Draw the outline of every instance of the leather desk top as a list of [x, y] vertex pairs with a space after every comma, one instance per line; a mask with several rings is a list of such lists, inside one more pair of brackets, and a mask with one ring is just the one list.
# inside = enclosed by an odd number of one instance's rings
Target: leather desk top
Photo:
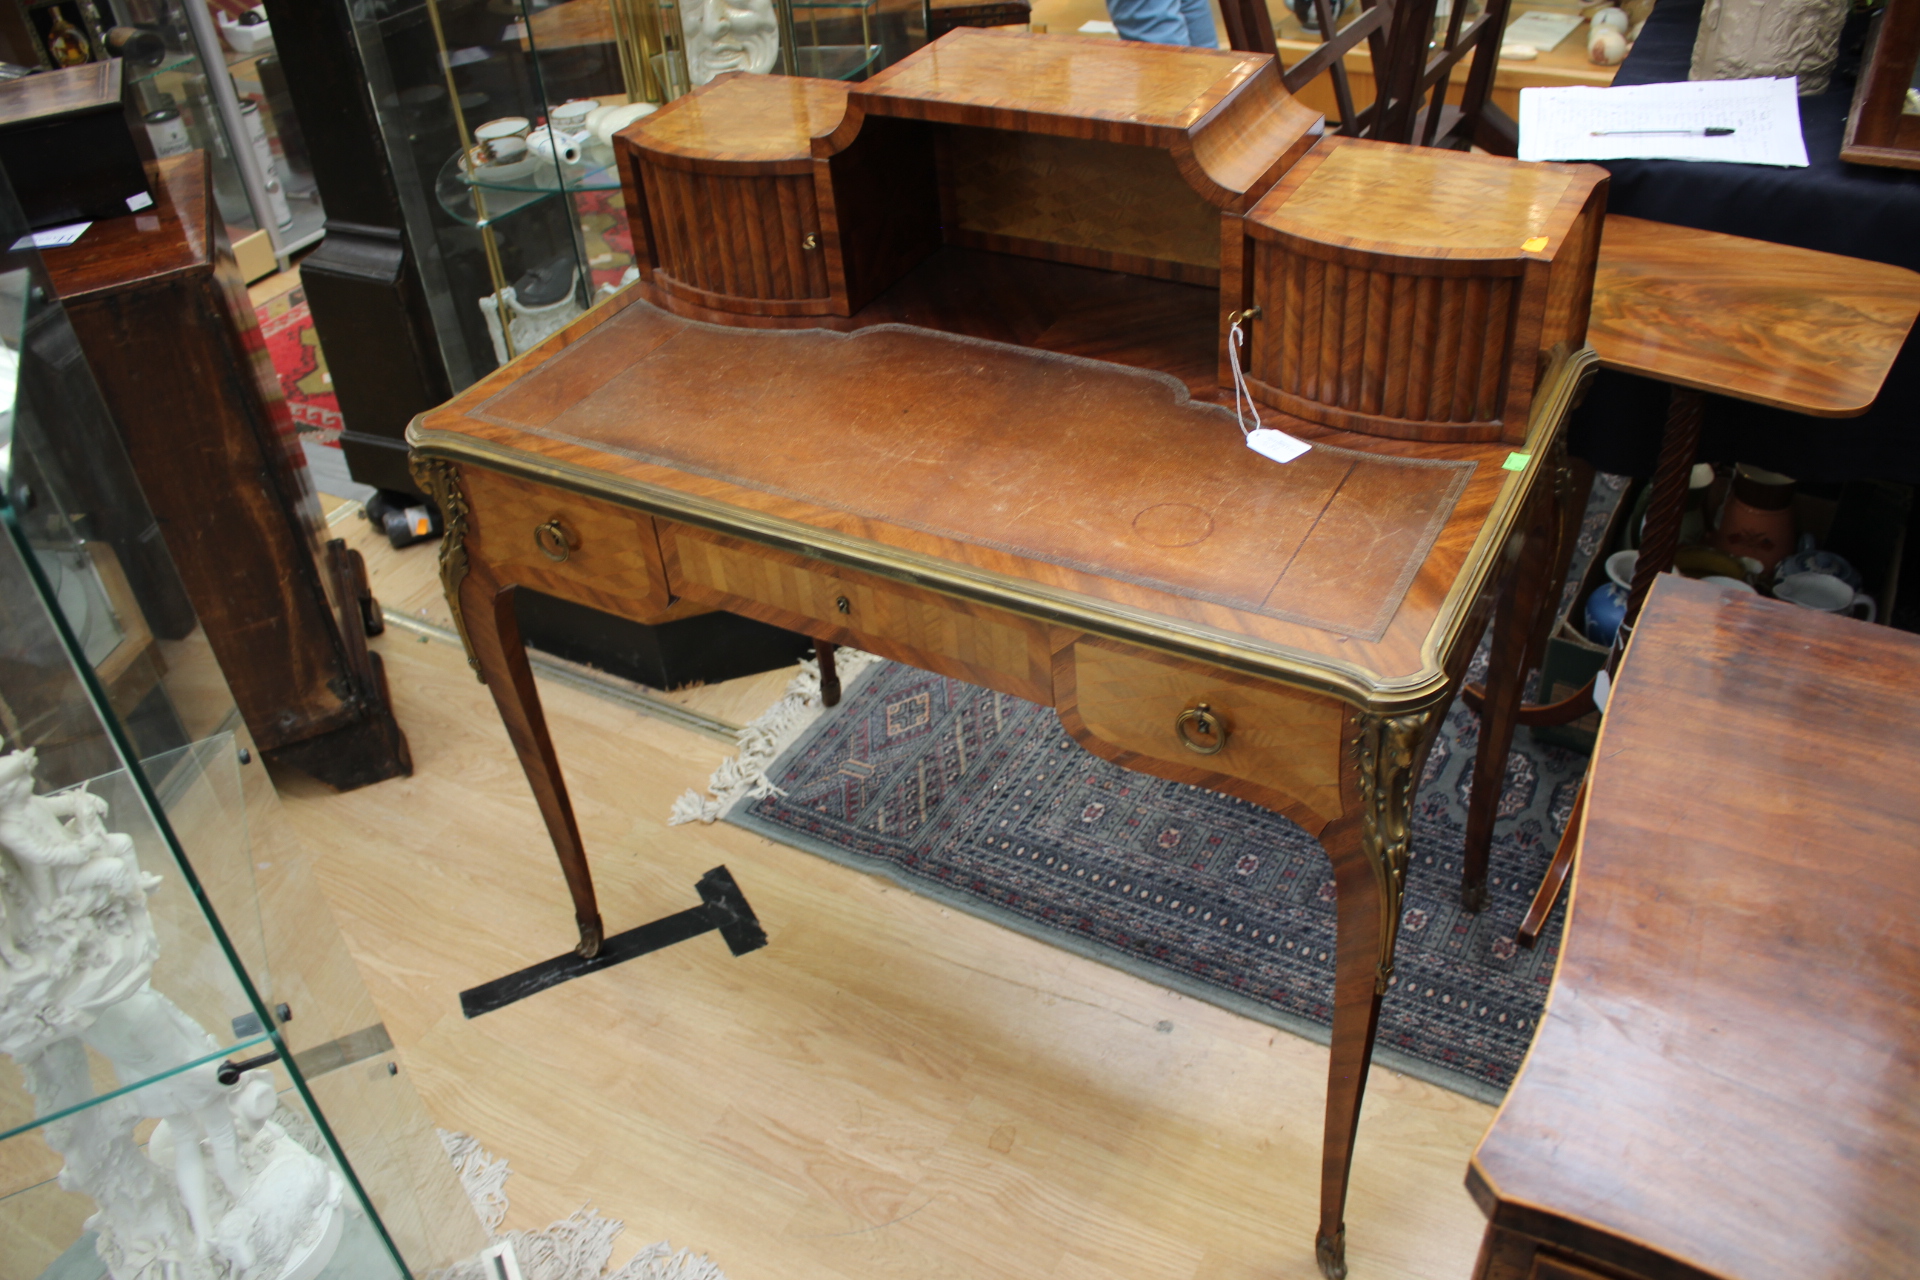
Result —
[[1792, 1280], [1910, 1274], [1920, 1251], [1920, 791], [1920, 637], [1663, 574], [1634, 632], [1598, 739], [1560, 966], [1542, 1025], [1525, 1066], [1474, 1158], [1468, 1185], [1496, 1225], [1538, 1236], [1641, 1275]]
[[1375, 706], [1431, 698], [1441, 653], [1489, 568], [1482, 530], [1495, 504], [1516, 502], [1532, 472], [1502, 471], [1507, 446], [1412, 444], [1345, 434], [1267, 413], [1267, 421], [1317, 443], [1303, 458], [1281, 466], [1245, 448], [1230, 411], [1193, 402], [1172, 377], [905, 326], [876, 326], [852, 333], [726, 329], [671, 317], [629, 294], [609, 302], [556, 341], [415, 421], [409, 437], [424, 453], [463, 457], [712, 527], [751, 531], [806, 554], [951, 590], [1041, 617], [1133, 636], [1259, 672], [1314, 667], [1319, 680]]

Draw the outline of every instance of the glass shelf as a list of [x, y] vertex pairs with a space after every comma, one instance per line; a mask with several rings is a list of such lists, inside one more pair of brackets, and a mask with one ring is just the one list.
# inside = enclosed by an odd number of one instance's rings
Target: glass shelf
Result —
[[853, 45], [800, 46], [796, 51], [796, 60], [799, 65], [799, 74], [806, 77], [839, 80], [850, 79], [873, 67], [882, 54], [882, 46], [874, 44], [865, 46]]
[[[619, 190], [620, 183], [616, 166], [579, 167], [564, 175], [553, 165], [537, 162], [524, 176], [502, 180], [487, 179], [476, 181], [467, 176], [457, 153], [443, 164], [436, 180], [436, 195], [440, 206], [449, 214], [470, 227], [487, 227], [514, 213], [540, 203], [564, 190], [572, 193]], [[475, 188], [479, 188], [486, 215], [479, 214], [474, 195]]]

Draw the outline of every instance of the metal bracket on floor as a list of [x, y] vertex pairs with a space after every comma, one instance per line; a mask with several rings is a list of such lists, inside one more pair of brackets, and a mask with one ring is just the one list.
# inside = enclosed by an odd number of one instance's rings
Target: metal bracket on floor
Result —
[[471, 1019], [580, 976], [596, 972], [717, 929], [736, 958], [765, 946], [768, 940], [747, 900], [725, 866], [708, 871], [695, 886], [704, 904], [606, 938], [595, 956], [587, 960], [573, 951], [460, 993], [464, 1016]]

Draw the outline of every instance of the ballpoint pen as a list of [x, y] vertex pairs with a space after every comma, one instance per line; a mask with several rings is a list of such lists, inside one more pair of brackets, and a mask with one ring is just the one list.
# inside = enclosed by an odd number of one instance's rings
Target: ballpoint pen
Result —
[[1707, 127], [1700, 129], [1669, 129], [1592, 131], [1590, 136], [1698, 136], [1715, 137], [1732, 135], [1737, 131], [1732, 127]]

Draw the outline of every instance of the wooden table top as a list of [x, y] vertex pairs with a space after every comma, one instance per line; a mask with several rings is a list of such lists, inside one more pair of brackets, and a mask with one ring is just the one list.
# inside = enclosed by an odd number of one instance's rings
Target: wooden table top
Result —
[[[1056, 121], [1077, 131], [1080, 122], [1090, 120], [1135, 127], [1143, 132], [1189, 131], [1236, 89], [1274, 63], [1268, 54], [1221, 50], [1208, 51], [1063, 36], [1035, 37], [1027, 33], [960, 27], [854, 89], [860, 102], [883, 99], [923, 104], [929, 117], [960, 123], [986, 123], [973, 117], [982, 108], [1042, 121]], [[1044, 124], [1027, 131], [1046, 132]]]
[[211, 269], [213, 249], [208, 242], [208, 189], [206, 155], [198, 150], [148, 163], [148, 175], [156, 203], [144, 212], [97, 221], [73, 244], [41, 251], [61, 298], [74, 299], [107, 289], [121, 289], [138, 280], [156, 280], [181, 273]]
[[1257, 228], [1369, 253], [1465, 260], [1521, 260], [1528, 256], [1551, 258], [1546, 251], [1572, 227], [1593, 187], [1608, 177], [1603, 169], [1589, 165], [1537, 163], [1334, 136], [1324, 140], [1247, 214], [1247, 221]]
[[1920, 310], [1920, 274], [1891, 265], [1610, 214], [1603, 235], [1588, 336], [1604, 367], [1816, 417], [1857, 417], [1872, 405]]
[[1920, 638], [1666, 575], [1659, 578], [1627, 651], [1597, 745], [1562, 957], [1543, 1023], [1524, 1068], [1474, 1158], [1467, 1184], [1495, 1224], [1549, 1239], [1644, 1275], [1793, 1280], [1909, 1274], [1920, 1251], [1920, 790]]
[[861, 113], [1150, 147], [1171, 151], [1188, 181], [1217, 206], [1238, 213], [1311, 145], [1322, 116], [1286, 93], [1275, 58], [1268, 54], [1188, 48], [979, 28], [958, 28], [850, 90], [850, 125], [830, 144], [815, 143], [816, 157], [847, 143]]
[[811, 139], [830, 134], [845, 116], [848, 86], [842, 81], [730, 72], [693, 92], [685, 94], [626, 128], [621, 134], [654, 155], [738, 163], [811, 162]]
[[[749, 530], [811, 554], [1081, 625], [1097, 624], [1255, 670], [1299, 672], [1371, 705], [1396, 706], [1434, 695], [1466, 609], [1491, 568], [1489, 514], [1510, 508], [1542, 462], [1506, 472], [1507, 446], [1382, 441], [1264, 415], [1316, 445], [1295, 463], [1277, 464], [1245, 448], [1230, 411], [1191, 401], [1179, 381], [1161, 374], [907, 326], [879, 325], [853, 332], [723, 329], [674, 318], [625, 293], [552, 342], [416, 421], [409, 437], [424, 452], [464, 457], [698, 522]], [[1542, 429], [1564, 408], [1570, 385], [1541, 399]]]

